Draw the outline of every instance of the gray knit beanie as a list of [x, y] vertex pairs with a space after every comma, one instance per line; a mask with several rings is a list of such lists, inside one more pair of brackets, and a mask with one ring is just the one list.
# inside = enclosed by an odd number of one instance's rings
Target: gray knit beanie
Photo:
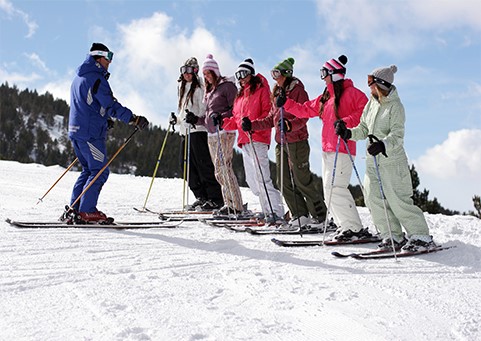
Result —
[[375, 81], [378, 84], [381, 89], [386, 90], [390, 90], [394, 81], [394, 75], [397, 71], [397, 67], [396, 65], [392, 65], [388, 67], [382, 67], [374, 69], [370, 75], [374, 76], [376, 78]]

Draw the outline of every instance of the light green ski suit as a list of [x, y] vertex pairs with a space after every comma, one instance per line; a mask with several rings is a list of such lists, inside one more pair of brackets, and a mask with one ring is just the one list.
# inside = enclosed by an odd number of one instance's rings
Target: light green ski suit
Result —
[[[383, 97], [380, 102], [372, 96], [363, 111], [359, 125], [351, 130], [353, 140], [359, 140], [366, 139], [370, 133], [374, 135], [384, 143], [388, 157], [381, 154], [376, 156], [386, 202], [388, 217], [394, 240], [399, 241], [403, 240], [402, 225], [405, 229], [408, 237], [415, 235], [429, 235], [429, 229], [421, 209], [413, 204], [412, 196], [413, 190], [407, 157], [403, 146], [405, 125], [405, 111], [394, 85], [388, 97]], [[389, 231], [386, 219], [376, 170], [373, 157], [367, 153], [366, 172], [364, 181], [366, 200], [366, 204], [370, 210], [374, 223], [380, 231], [382, 239], [389, 238]]]

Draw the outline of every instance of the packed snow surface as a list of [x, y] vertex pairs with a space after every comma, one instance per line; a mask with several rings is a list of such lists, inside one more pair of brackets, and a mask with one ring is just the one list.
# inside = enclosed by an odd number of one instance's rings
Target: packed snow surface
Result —
[[[362, 246], [283, 248], [271, 242], [271, 236], [256, 236], [212, 227], [199, 222], [185, 222], [175, 229], [114, 230], [104, 229], [17, 229], [4, 222], [7, 218], [26, 221], [55, 221], [62, 213], [79, 172], [72, 171], [66, 174], [40, 204], [35, 204], [64, 171], [61, 167], [0, 161], [0, 340], [474, 340], [481, 340], [481, 219], [467, 216], [425, 215], [436, 243], [456, 247], [442, 252], [409, 258], [376, 260], [339, 259], [332, 256], [331, 251], [350, 252], [371, 249], [376, 245]], [[157, 215], [137, 212], [132, 207], [143, 207], [152, 178], [111, 174], [101, 194], [98, 208], [119, 221], [157, 221]], [[167, 211], [182, 208], [183, 184], [181, 179], [155, 179], [147, 205], [150, 209]], [[242, 188], [243, 199], [251, 209], [259, 209], [258, 201], [247, 188]], [[364, 225], [373, 228], [368, 209], [359, 208]], [[307, 236], [276, 236], [283, 239], [320, 239], [323, 235]]]

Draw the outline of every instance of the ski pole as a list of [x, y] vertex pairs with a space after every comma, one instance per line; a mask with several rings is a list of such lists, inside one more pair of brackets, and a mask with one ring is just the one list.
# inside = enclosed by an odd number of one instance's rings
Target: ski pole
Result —
[[[187, 172], [186, 179], [187, 177], [186, 184], [188, 185], [190, 181], [190, 163], [191, 143], [191, 126], [188, 126], [187, 133]], [[186, 191], [186, 205], [190, 204], [189, 203], [189, 192], [190, 192], [187, 188]]]
[[[286, 149], [287, 157], [289, 173], [291, 181], [291, 185], [293, 189], [294, 195], [294, 204], [296, 208], [296, 211], [298, 211], [298, 205], [296, 193], [296, 189], [292, 167], [290, 154], [289, 147], [289, 143], [287, 142], [285, 143]], [[302, 231], [302, 227], [300, 221], [300, 216], [297, 216], [298, 223], [300, 236], [303, 237]], [[282, 149], [282, 153], [283, 155], [283, 151]]]
[[335, 178], [336, 170], [340, 144], [341, 139], [339, 135], [336, 146], [336, 149], [333, 167], [331, 183], [331, 190], [330, 190], [328, 202], [326, 216], [324, 224], [323, 239], [323, 244], [324, 242], [327, 229], [328, 219], [328, 215], [331, 209], [332, 191], [333, 193]]
[[[390, 237], [394, 254], [394, 257], [397, 262], [397, 257], [395, 247], [394, 240], [390, 223], [388, 216], [387, 210], [386, 199], [383, 188], [380, 173], [376, 156], [373, 155], [374, 163], [376, 171], [379, 186], [380, 190], [381, 198], [383, 202], [384, 211], [387, 224]], [[372, 145], [374, 139], [376, 141], [381, 141], [374, 135], [370, 134], [368, 137]]]
[[128, 144], [136, 132], [139, 131], [139, 127], [136, 126], [134, 130], [131, 134], [111, 158], [102, 168], [87, 186], [71, 205], [70, 204], [67, 208], [67, 212], [72, 212], [73, 208], [80, 200], [87, 191], [95, 182], [98, 178], [111, 163], [125, 146]]
[[[284, 107], [283, 105], [280, 109], [280, 132], [281, 150], [283, 150], [283, 149], [285, 142], [285, 134], [284, 113]], [[283, 196], [284, 185], [283, 187], [284, 177], [284, 154], [282, 151], [281, 155], [281, 167], [280, 171], [281, 181], [280, 180], [281, 188], [281, 193]]]
[[272, 216], [275, 217], [275, 215], [271, 201], [268, 192], [264, 176], [262, 172], [262, 168], [261, 168], [259, 159], [255, 148], [253, 142], [252, 137], [252, 133], [250, 130], [248, 133], [250, 144], [252, 148], [255, 158], [255, 160], [257, 164], [259, 169], [259, 173], [262, 181], [266, 196]]
[[[365, 199], [366, 197], [365, 190], [361, 180], [357, 169], [355, 165], [354, 158], [353, 158], [347, 143], [343, 138], [344, 145], [346, 149], [351, 162], [352, 166], [354, 170], [360, 185], [361, 190], [364, 197]], [[378, 234], [379, 232], [378, 227], [375, 224], [375, 227]]]
[[144, 202], [143, 209], [144, 210], [146, 209], [146, 205], [153, 185], [153, 183], [157, 173], [166, 143], [169, 134], [171, 126], [174, 132], [174, 127], [173, 125], [169, 125], [169, 130], [168, 128], [162, 144], [157, 161], [154, 170], [149, 188]]
[[75, 158], [75, 159], [67, 168], [63, 173], [54, 183], [41, 198], [39, 198], [36, 204], [37, 205], [41, 202], [42, 202], [45, 197], [56, 185], [71, 168], [75, 165], [78, 160], [78, 158]]
[[186, 170], [187, 148], [187, 144], [186, 137], [184, 137], [184, 142], [183, 140], [184, 145], [183, 160], [183, 184], [182, 207], [182, 211], [185, 211], [185, 201], [186, 183]]

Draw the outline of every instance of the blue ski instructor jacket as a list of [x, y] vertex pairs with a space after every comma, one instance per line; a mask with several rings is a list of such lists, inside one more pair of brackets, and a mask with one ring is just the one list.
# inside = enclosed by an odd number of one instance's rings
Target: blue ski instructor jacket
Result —
[[105, 139], [108, 125], [107, 119], [112, 117], [128, 123], [133, 115], [131, 110], [121, 105], [115, 98], [108, 82], [109, 73], [93, 57], [89, 55], [85, 61], [78, 68], [71, 87], [71, 94], [69, 120], [69, 138], [87, 141], [94, 139]]

